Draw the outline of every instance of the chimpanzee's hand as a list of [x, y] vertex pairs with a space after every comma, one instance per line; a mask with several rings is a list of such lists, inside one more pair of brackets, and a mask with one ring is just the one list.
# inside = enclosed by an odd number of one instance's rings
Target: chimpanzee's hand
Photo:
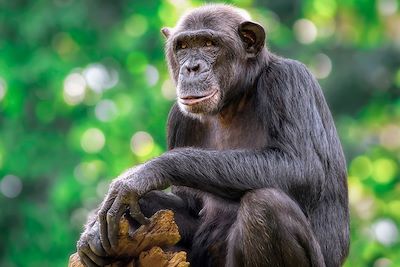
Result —
[[119, 224], [122, 216], [127, 210], [132, 218], [141, 224], [146, 224], [150, 221], [143, 214], [140, 209], [139, 200], [144, 194], [152, 190], [161, 190], [168, 187], [168, 183], [156, 177], [155, 173], [144, 165], [140, 166], [129, 170], [114, 180], [111, 184], [105, 199], [102, 204], [98, 213], [99, 219], [101, 244], [108, 255], [115, 255], [117, 250], [118, 244]]
[[112, 259], [108, 256], [101, 243], [100, 239], [99, 224], [97, 220], [94, 225], [83, 232], [77, 244], [77, 251], [80, 258], [82, 262], [86, 266], [91, 267], [104, 266], [112, 263]]

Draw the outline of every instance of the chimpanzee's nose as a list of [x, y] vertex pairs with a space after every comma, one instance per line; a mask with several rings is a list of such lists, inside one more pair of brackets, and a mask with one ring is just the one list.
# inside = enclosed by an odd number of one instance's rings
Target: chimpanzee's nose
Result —
[[186, 66], [186, 71], [187, 69], [188, 73], [194, 72], [195, 73], [196, 71], [197, 73], [200, 68], [200, 64], [198, 63], [193, 63], [195, 64], [190, 64]]
[[205, 67], [203, 63], [202, 65], [202, 62], [198, 60], [193, 60], [195, 61], [190, 61], [186, 63], [185, 62], [184, 68], [185, 74], [188, 75], [195, 75], [199, 74], [204, 71]]

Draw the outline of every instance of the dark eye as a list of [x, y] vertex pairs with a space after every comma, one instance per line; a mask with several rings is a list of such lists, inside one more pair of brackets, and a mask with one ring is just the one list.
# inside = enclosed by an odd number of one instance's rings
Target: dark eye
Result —
[[189, 46], [186, 45], [188, 44], [184, 42], [179, 42], [177, 46], [178, 51], [179, 50], [181, 49], [185, 49]]

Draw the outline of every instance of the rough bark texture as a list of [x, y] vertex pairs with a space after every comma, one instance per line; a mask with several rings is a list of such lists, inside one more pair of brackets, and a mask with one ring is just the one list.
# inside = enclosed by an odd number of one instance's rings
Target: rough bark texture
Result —
[[[161, 248], [167, 248], [176, 244], [180, 239], [177, 225], [175, 224], [173, 211], [168, 210], [161, 210], [152, 216], [149, 225], [143, 225], [133, 232], [132, 232], [128, 221], [124, 216], [121, 220], [120, 225], [119, 244], [118, 255], [115, 256], [115, 262], [110, 266], [115, 267], [127, 266], [125, 267], [188, 267], [189, 263], [186, 260], [186, 253], [182, 251], [180, 252], [164, 252]], [[69, 267], [84, 267], [77, 253], [70, 256]]]

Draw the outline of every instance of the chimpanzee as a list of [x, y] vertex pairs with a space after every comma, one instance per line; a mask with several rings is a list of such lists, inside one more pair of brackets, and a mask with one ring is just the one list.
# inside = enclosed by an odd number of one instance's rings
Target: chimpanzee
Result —
[[[346, 164], [331, 114], [318, 83], [306, 67], [299, 62], [274, 55], [264, 47], [265, 32], [262, 26], [250, 20], [234, 7], [219, 4], [204, 6], [193, 10], [182, 17], [174, 29], [161, 29], [166, 38], [166, 54], [170, 73], [177, 86], [177, 102], [170, 111], [168, 122], [168, 151], [160, 156], [127, 171], [113, 181], [96, 217], [89, 222], [78, 243], [78, 251], [86, 266], [102, 266], [108, 264], [115, 252], [120, 217], [126, 212], [140, 224], [147, 224], [147, 218], [160, 209], [173, 209], [182, 237], [178, 247], [187, 251], [192, 266], [286, 266], [290, 267], [315, 266], [341, 266], [347, 256], [349, 247], [349, 224]], [[172, 185], [172, 194], [160, 191]]]

